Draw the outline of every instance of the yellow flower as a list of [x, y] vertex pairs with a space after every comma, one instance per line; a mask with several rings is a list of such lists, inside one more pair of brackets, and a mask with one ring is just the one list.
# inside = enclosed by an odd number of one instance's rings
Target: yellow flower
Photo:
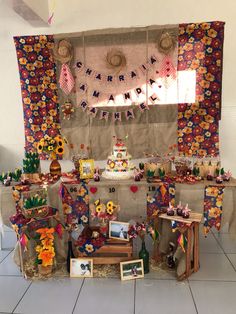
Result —
[[206, 190], [206, 195], [208, 196], [217, 197], [218, 193], [218, 188], [216, 187], [208, 187]]
[[203, 52], [197, 52], [196, 54], [196, 58], [199, 59], [204, 59], [205, 55]]
[[215, 76], [210, 73], [207, 73], [205, 76], [206, 80], [209, 81], [213, 82], [215, 80]]
[[86, 190], [84, 187], [81, 187], [78, 192], [78, 195], [82, 197], [85, 195], [87, 191]]
[[34, 71], [35, 69], [34, 65], [30, 63], [29, 62], [26, 66], [26, 69], [29, 71]]
[[192, 115], [193, 114], [192, 110], [186, 110], [184, 116], [185, 118], [189, 119]]
[[200, 128], [201, 127], [206, 130], [210, 129], [209, 128], [209, 123], [205, 122], [201, 122], [200, 124]]
[[195, 138], [198, 143], [200, 143], [204, 141], [204, 137], [199, 135], [200, 136], [196, 136]]
[[41, 50], [41, 46], [38, 42], [37, 44], [34, 44], [34, 49], [37, 53], [38, 52]]
[[107, 208], [113, 208], [114, 205], [112, 201], [108, 201], [110, 202], [107, 202]]
[[23, 65], [25, 65], [27, 62], [26, 58], [23, 57], [19, 59], [19, 63]]
[[62, 207], [63, 207], [63, 210], [64, 214], [70, 214], [72, 211], [72, 207], [65, 203], [64, 203]]
[[[39, 38], [39, 43], [43, 44], [43, 45], [47, 43], [47, 36], [45, 35], [40, 35]], [[41, 46], [42, 48], [42, 45]]]
[[154, 198], [148, 195], [147, 197], [147, 201], [148, 203], [152, 203], [156, 200]]
[[35, 249], [36, 252], [40, 253], [43, 249], [43, 247], [39, 245], [37, 245]]
[[31, 130], [35, 132], [39, 131], [40, 129], [41, 128], [37, 125], [33, 125], [32, 123], [31, 128]]
[[186, 127], [183, 129], [183, 133], [190, 134], [192, 133], [192, 129], [190, 127]]
[[103, 204], [99, 204], [101, 205], [96, 206], [96, 212], [99, 213], [103, 210]]
[[217, 218], [222, 212], [219, 208], [215, 207], [213, 209], [212, 207], [209, 211], [209, 217], [212, 217]]
[[207, 32], [208, 36], [212, 38], [215, 38], [217, 36], [217, 32], [213, 29], [209, 29]]
[[28, 136], [26, 137], [28, 142], [33, 143], [35, 140], [33, 136]]
[[199, 109], [199, 103], [195, 103], [191, 104], [191, 110], [195, 111]]
[[210, 45], [212, 41], [212, 38], [205, 36], [201, 39], [201, 42], [205, 44], [206, 45]]
[[183, 48], [184, 48], [185, 51], [189, 51], [193, 49], [193, 44], [186, 43]]
[[112, 215], [114, 211], [113, 208], [109, 207], [110, 208], [106, 208], [108, 209], [106, 210], [109, 215]]
[[37, 61], [34, 62], [34, 66], [37, 68], [42, 68], [43, 67], [43, 63], [42, 62], [37, 60]]
[[50, 145], [47, 147], [48, 151], [53, 151], [54, 147], [53, 149], [53, 146]]
[[183, 113], [182, 112], [178, 112], [178, 119], [184, 118], [183, 117]]
[[203, 66], [199, 67], [198, 72], [199, 74], [203, 74], [207, 73], [207, 68], [205, 67], [201, 67]]
[[31, 102], [30, 98], [27, 97], [23, 99], [23, 102], [26, 104], [30, 104]]
[[173, 188], [169, 188], [169, 192], [171, 195], [175, 195], [175, 189]]
[[201, 80], [199, 83], [200, 86], [204, 88], [209, 88], [210, 84], [211, 83], [205, 80]]
[[200, 63], [200, 61], [198, 60], [193, 60], [191, 64], [190, 68], [195, 70], [199, 67]]
[[35, 86], [33, 86], [29, 85], [28, 88], [27, 88], [30, 93], [36, 92], [37, 90]]
[[204, 109], [199, 109], [198, 112], [199, 115], [206, 115], [206, 110]]
[[55, 109], [51, 109], [50, 111], [49, 109], [49, 115], [52, 116], [56, 116], [57, 115], [57, 111]]
[[214, 119], [212, 116], [208, 115], [207, 114], [204, 118], [206, 122], [211, 123], [215, 120]]
[[32, 52], [33, 50], [32, 46], [30, 45], [24, 45], [23, 51], [24, 50], [27, 52]]
[[63, 155], [64, 153], [64, 148], [62, 147], [57, 147], [55, 151], [55, 153], [59, 155]]
[[201, 23], [200, 27], [205, 30], [208, 30], [210, 27], [210, 23], [209, 23], [203, 22], [205, 23]]

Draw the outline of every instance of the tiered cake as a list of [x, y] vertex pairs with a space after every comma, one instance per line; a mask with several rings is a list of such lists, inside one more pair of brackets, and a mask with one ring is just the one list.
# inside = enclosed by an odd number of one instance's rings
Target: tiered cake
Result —
[[122, 139], [117, 139], [116, 143], [113, 147], [113, 151], [111, 155], [108, 157], [107, 164], [105, 170], [102, 175], [104, 178], [117, 180], [122, 179], [128, 179], [133, 176], [134, 169], [134, 165], [132, 165], [130, 161], [131, 159], [131, 155], [127, 153], [127, 148], [124, 143]]

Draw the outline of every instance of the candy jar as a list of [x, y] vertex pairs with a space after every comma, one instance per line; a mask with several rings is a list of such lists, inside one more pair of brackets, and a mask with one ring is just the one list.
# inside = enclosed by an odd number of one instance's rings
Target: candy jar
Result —
[[95, 169], [94, 176], [94, 181], [99, 182], [100, 180], [99, 168], [98, 167]]
[[220, 175], [216, 177], [216, 183], [218, 184], [222, 184], [223, 180], [221, 175]]

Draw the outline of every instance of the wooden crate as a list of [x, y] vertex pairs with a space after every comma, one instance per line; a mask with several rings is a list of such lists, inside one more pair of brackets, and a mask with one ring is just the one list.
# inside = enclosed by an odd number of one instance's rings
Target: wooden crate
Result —
[[[121, 240], [111, 239], [107, 239], [106, 244], [104, 245], [91, 255], [94, 264], [117, 264], [124, 261], [132, 260], [133, 249], [133, 245], [132, 240], [128, 242], [123, 241]], [[83, 257], [86, 256], [84, 253], [79, 253], [79, 257]]]

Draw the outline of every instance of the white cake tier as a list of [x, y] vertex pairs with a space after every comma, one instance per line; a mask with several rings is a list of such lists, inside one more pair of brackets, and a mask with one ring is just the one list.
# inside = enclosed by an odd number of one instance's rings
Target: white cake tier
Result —
[[131, 160], [131, 155], [129, 154], [123, 157], [120, 157], [120, 158], [116, 156], [112, 155], [108, 156], [108, 160], [116, 161], [127, 160]]
[[133, 170], [122, 172], [116, 172], [106, 171], [106, 170], [102, 173], [102, 177], [106, 178], [107, 179], [116, 180], [129, 179], [134, 176], [134, 172]]

